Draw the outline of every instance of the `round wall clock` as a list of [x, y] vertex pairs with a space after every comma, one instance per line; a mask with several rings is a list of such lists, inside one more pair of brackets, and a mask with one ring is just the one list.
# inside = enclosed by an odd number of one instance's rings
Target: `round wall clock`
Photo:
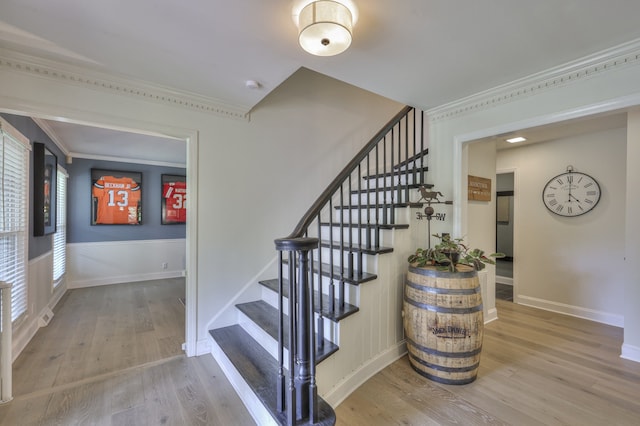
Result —
[[600, 199], [601, 194], [599, 185], [594, 178], [586, 174], [578, 172], [574, 172], [572, 166], [568, 166], [566, 172], [552, 178], [548, 182], [544, 187], [542, 194], [543, 202], [549, 211], [560, 216], [573, 217], [584, 214], [592, 210], [596, 206]]

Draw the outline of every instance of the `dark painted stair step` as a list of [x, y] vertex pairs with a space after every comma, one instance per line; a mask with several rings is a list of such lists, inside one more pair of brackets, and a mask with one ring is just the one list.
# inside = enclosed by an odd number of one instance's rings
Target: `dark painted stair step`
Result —
[[394, 167], [394, 169], [397, 169], [416, 160], [423, 159], [427, 156], [429, 151], [428, 148], [423, 151], [412, 156], [401, 162], [397, 163]]
[[419, 208], [423, 206], [423, 203], [405, 203], [383, 204], [382, 203], [378, 205], [372, 204], [366, 205], [362, 204], [358, 205], [357, 204], [351, 205], [339, 206], [335, 206], [334, 209], [339, 210], [349, 210], [364, 209], [387, 208], [393, 207], [394, 208], [405, 208], [403, 207]]
[[[414, 174], [414, 169], [402, 170], [396, 170], [369, 175], [363, 176], [363, 179], [376, 179], [384, 177], [398, 176], [405, 175]], [[417, 173], [427, 172], [429, 167], [419, 167], [415, 169], [416, 174]]]
[[340, 242], [336, 240], [332, 242], [324, 240], [323, 239], [320, 243], [322, 247], [331, 247], [338, 250], [342, 249], [346, 252], [362, 253], [367, 254], [373, 255], [389, 253], [393, 252], [393, 248], [381, 246], [377, 247], [373, 247], [368, 248], [364, 245], [352, 244], [350, 246], [348, 242], [346, 242], [341, 246]]
[[[279, 424], [283, 425], [287, 424], [286, 417], [286, 412], [282, 413], [277, 411], [277, 378], [278, 362], [262, 347], [239, 325], [232, 326], [216, 329], [209, 332], [234, 366], [263, 404], [269, 411]], [[315, 425], [326, 426], [334, 425], [336, 421], [335, 411], [322, 398], [318, 397], [318, 421]]]
[[[278, 340], [278, 310], [264, 301], [259, 300], [251, 302], [239, 304], [235, 306], [255, 323], [271, 336], [273, 339]], [[324, 338], [321, 346], [316, 343], [316, 363], [319, 363], [338, 350], [338, 346]], [[284, 316], [284, 347], [288, 348], [289, 339], [288, 334], [288, 316]]]
[[409, 224], [369, 224], [361, 223], [363, 224], [355, 223], [347, 223], [341, 224], [338, 222], [329, 223], [331, 222], [321, 222], [321, 226], [328, 226], [348, 228], [374, 229], [409, 229]]
[[[323, 295], [323, 304], [322, 315], [326, 318], [335, 322], [337, 322], [360, 310], [357, 306], [345, 302], [343, 307], [338, 306], [337, 301], [333, 312], [330, 311], [330, 300], [327, 295]], [[271, 279], [260, 281], [260, 284], [278, 294], [278, 279]], [[314, 310], [316, 313], [320, 313], [319, 306], [319, 301], [318, 292], [314, 291]], [[287, 279], [283, 279], [283, 296], [288, 299], [288, 293], [289, 283]]]
[[[357, 285], [377, 279], [377, 275], [366, 272], [361, 272], [357, 270], [354, 270], [352, 275], [349, 274], [346, 267], [343, 276], [340, 266], [337, 265], [333, 267], [333, 277], [336, 282], [342, 281], [349, 284]], [[331, 276], [331, 268], [329, 264], [322, 263], [322, 276], [330, 278]], [[318, 274], [318, 262], [314, 262], [314, 272]], [[282, 264], [288, 264], [288, 260], [284, 259]]]
[[[394, 186], [390, 186], [371, 188], [364, 188], [352, 190], [349, 192], [352, 194], [361, 194], [390, 191], [398, 189], [398, 184]], [[422, 186], [429, 188], [433, 187], [433, 184], [427, 184], [413, 183], [406, 185], [400, 185], [401, 190], [407, 187], [411, 189], [416, 189]]]

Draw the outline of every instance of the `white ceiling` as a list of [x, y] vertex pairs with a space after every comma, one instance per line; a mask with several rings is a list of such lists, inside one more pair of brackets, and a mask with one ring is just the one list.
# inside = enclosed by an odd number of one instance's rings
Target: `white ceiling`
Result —
[[[63, 62], [123, 78], [128, 78], [202, 96], [220, 104], [248, 111], [300, 67], [305, 67], [405, 104], [427, 109], [557, 66], [570, 62], [640, 37], [640, 0], [354, 0], [359, 10], [352, 46], [344, 53], [334, 57], [314, 57], [299, 49], [292, 10], [307, 0], [3, 0], [0, 4], [0, 47]], [[75, 147], [74, 132], [65, 125], [50, 127], [65, 134], [64, 141]], [[245, 86], [246, 80], [256, 80], [262, 87], [251, 90]], [[97, 140], [83, 129], [78, 132], [85, 139]]]

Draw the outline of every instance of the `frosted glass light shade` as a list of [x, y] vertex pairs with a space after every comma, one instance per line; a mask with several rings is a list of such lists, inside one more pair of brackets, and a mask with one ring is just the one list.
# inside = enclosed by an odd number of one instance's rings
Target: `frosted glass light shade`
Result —
[[350, 46], [352, 39], [352, 16], [350, 10], [345, 6], [337, 1], [325, 0], [310, 3], [302, 9], [299, 15], [299, 43], [304, 50], [314, 55], [321, 56], [332, 56], [343, 52]]

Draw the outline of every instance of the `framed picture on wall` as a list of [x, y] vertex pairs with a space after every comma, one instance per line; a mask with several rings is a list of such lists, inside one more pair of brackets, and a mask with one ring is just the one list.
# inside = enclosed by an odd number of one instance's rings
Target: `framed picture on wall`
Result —
[[56, 229], [56, 196], [57, 158], [43, 143], [33, 142], [34, 171], [34, 236], [42, 236], [55, 233]]
[[178, 175], [173, 175], [163, 174], [161, 177], [161, 187], [162, 191], [161, 202], [161, 212], [162, 216], [161, 221], [162, 225], [175, 224], [182, 224], [186, 223], [186, 213], [187, 187], [186, 176]]
[[99, 169], [91, 169], [91, 186], [92, 208], [91, 225], [140, 225], [142, 221], [142, 173]]

